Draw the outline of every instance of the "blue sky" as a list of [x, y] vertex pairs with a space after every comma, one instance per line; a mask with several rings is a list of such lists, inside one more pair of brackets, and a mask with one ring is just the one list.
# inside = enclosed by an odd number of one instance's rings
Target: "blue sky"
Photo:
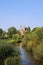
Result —
[[0, 28], [4, 29], [5, 30], [6, 30], [10, 27], [15, 26], [18, 30], [20, 26], [22, 26], [20, 25], [24, 26], [22, 25], [29, 26], [32, 28], [36, 27], [43, 26], [43, 0], [0, 0]]

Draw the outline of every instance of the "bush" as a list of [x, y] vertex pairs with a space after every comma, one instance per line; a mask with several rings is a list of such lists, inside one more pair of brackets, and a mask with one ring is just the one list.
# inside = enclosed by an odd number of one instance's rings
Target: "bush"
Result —
[[3, 47], [1, 44], [0, 49], [0, 60], [2, 60], [10, 56], [14, 56], [15, 50], [12, 46], [8, 45], [4, 45]]
[[33, 43], [31, 41], [27, 43], [27, 48], [26, 46], [27, 51], [33, 52], [32, 51], [32, 47]]
[[26, 33], [23, 38], [22, 42], [22, 46], [26, 48], [31, 39], [31, 34], [30, 33]]
[[4, 65], [21, 65], [21, 62], [19, 57], [17, 56], [18, 57], [14, 56], [16, 57], [10, 57], [5, 60]]
[[[0, 65], [4, 65], [3, 64], [5, 60], [6, 59], [10, 57], [14, 57], [15, 60], [15, 56], [16, 58], [17, 56], [20, 61], [20, 56], [19, 58], [20, 53], [18, 48], [15, 44], [14, 42], [15, 41], [10, 39], [8, 40], [0, 40], [1, 44], [0, 42]], [[17, 62], [16, 59], [15, 62]], [[14, 44], [12, 44], [13, 42]], [[10, 61], [9, 60], [9, 62], [10, 62]], [[19, 63], [19, 62], [18, 61], [18, 63]]]
[[10, 56], [14, 56], [15, 51], [16, 52], [14, 48], [9, 45], [0, 45], [0, 65], [3, 63], [6, 58]]
[[35, 59], [40, 61], [40, 59], [43, 63], [43, 44], [38, 45], [37, 47], [33, 48], [33, 54], [35, 58]]
[[16, 41], [16, 43], [20, 41], [19, 38], [20, 38], [19, 34], [14, 34], [12, 38]]

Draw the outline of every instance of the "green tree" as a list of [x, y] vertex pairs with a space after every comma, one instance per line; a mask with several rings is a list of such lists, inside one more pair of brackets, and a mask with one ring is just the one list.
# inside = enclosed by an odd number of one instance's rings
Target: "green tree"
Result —
[[27, 27], [27, 31], [31, 31], [30, 27]]
[[15, 35], [17, 32], [16, 28], [15, 27], [11, 27], [8, 29], [8, 33], [9, 37], [13, 38], [12, 37], [14, 33]]
[[2, 36], [3, 31], [0, 27], [0, 36]]
[[33, 32], [39, 27], [36, 27], [32, 29], [32, 33]]
[[43, 62], [43, 43], [42, 43], [37, 46], [38, 47], [33, 48], [33, 54], [35, 59]]
[[40, 39], [40, 41], [43, 37], [43, 27], [39, 28], [36, 28], [35, 31], [31, 32], [33, 33], [33, 38], [37, 38], [36, 37]]
[[14, 33], [13, 38], [17, 43], [20, 43], [21, 41], [20, 35], [19, 34], [15, 34]]

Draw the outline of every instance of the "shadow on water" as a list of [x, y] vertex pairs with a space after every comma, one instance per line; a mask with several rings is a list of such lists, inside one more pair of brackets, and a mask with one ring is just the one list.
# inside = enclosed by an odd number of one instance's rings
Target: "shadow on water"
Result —
[[23, 49], [20, 45], [19, 49], [20, 47], [21, 55], [20, 56], [22, 61], [22, 65], [43, 65], [43, 64], [41, 64], [35, 61], [33, 57], [31, 55], [27, 53], [25, 49]]

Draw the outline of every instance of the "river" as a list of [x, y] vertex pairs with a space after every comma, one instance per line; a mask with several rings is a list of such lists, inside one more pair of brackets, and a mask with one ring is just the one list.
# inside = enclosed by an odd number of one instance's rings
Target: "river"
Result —
[[21, 56], [22, 65], [43, 65], [43, 64], [42, 64], [38, 62], [36, 62], [36, 60], [28, 53], [27, 53], [25, 49], [24, 50], [21, 46], [19, 47], [21, 52], [20, 58]]

